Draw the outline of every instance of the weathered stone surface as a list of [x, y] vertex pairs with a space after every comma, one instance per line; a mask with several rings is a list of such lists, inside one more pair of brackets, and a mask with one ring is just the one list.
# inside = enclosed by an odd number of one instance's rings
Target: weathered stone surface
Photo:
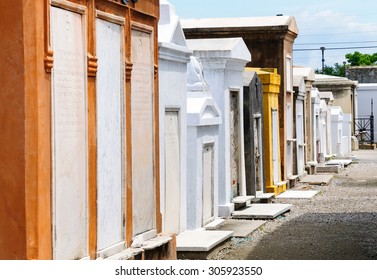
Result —
[[87, 231], [87, 148], [86, 101], [84, 39], [82, 15], [58, 8], [51, 7], [51, 29], [52, 47], [54, 51], [54, 58], [52, 98], [53, 156], [53, 184], [54, 188], [53, 195], [54, 208], [53, 212], [54, 228], [53, 250], [55, 259], [79, 259], [87, 256]]
[[[143, 31], [136, 30], [132, 30], [131, 34], [132, 42], [132, 59], [133, 67], [131, 81], [131, 118], [132, 140], [132, 194], [133, 216], [133, 236], [150, 230], [155, 227], [155, 196], [154, 180], [155, 176], [154, 167], [154, 142], [153, 137], [154, 131], [153, 114], [154, 110], [153, 105], [153, 79], [154, 71], [151, 34]], [[149, 203], [141, 203], [147, 199]]]
[[97, 235], [97, 241], [98, 251], [122, 241], [123, 210], [122, 199], [122, 117], [122, 90], [123, 84], [121, 80], [121, 27], [116, 24], [110, 23], [100, 19], [96, 19], [96, 26], [98, 67], [97, 80], [97, 191]]

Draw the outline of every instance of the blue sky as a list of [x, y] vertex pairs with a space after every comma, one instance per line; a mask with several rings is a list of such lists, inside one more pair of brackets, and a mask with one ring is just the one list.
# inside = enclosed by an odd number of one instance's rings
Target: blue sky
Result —
[[274, 16], [277, 14], [290, 15], [295, 17], [299, 30], [299, 35], [295, 42], [294, 49], [319, 49], [311, 51], [298, 51], [294, 52], [294, 65], [310, 66], [315, 69], [321, 67], [321, 54], [320, 47], [331, 48], [345, 48], [358, 47], [355, 49], [325, 50], [325, 64], [331, 66], [337, 62], [341, 64], [346, 60], [344, 56], [347, 53], [352, 53], [358, 51], [365, 53], [377, 53], [377, 0], [358, 1], [338, 0], [319, 0], [315, 1], [281, 0], [254, 1], [250, 0], [234, 0], [230, 1], [222, 0], [168, 0], [176, 9], [177, 15], [183, 18], [205, 18], [228, 17], [243, 17]]

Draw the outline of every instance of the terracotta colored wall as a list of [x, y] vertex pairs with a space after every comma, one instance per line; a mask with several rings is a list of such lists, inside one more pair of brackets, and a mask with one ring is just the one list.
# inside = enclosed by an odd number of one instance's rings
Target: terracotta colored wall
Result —
[[25, 165], [24, 154], [25, 150], [24, 123], [24, 118], [25, 114], [24, 107], [24, 86], [23, 77], [24, 73], [23, 64], [23, 22], [20, 20], [15, 20], [15, 15], [20, 19], [22, 14], [22, 0], [16, 1], [0, 1], [0, 27], [1, 31], [0, 48], [0, 144], [0, 259], [26, 259], [26, 253], [25, 206]]
[[159, 0], [151, 0], [147, 1], [138, 1], [137, 3], [133, 4], [132, 3], [132, 1], [128, 2], [131, 3], [128, 5], [132, 6], [133, 5], [138, 11], [140, 11], [149, 15], [151, 15], [155, 17], [159, 17]]

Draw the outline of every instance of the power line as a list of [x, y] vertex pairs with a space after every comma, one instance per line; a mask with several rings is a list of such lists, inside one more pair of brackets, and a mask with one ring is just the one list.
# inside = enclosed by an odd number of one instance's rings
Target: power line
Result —
[[323, 42], [309, 43], [295, 43], [295, 45], [329, 45], [346, 44], [351, 44], [356, 43], [354, 44], [369, 43], [377, 43], [377, 41], [350, 41], [348, 42], [336, 42], [330, 43], [326, 42], [328, 43]]
[[[344, 47], [334, 48], [336, 47], [329, 48], [325, 48], [325, 50], [335, 50], [352, 49], [373, 48], [377, 48], [377, 44], [376, 46], [360, 46], [348, 47]], [[312, 48], [308, 49], [293, 49], [293, 51], [306, 51], [323, 50], [320, 48]]]

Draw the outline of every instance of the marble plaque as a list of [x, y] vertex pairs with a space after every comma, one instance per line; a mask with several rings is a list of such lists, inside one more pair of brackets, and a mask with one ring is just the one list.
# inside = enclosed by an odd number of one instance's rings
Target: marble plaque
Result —
[[133, 220], [133, 236], [140, 234], [155, 228], [155, 217], [156, 197], [154, 183], [155, 179], [154, 174], [154, 127], [153, 90], [154, 74], [153, 51], [153, 45], [152, 34], [137, 30], [132, 30], [131, 34], [132, 48], [131, 52], [133, 66], [131, 80], [131, 119], [132, 141], [132, 198]]
[[53, 136], [52, 141], [53, 155], [53, 250], [55, 259], [79, 259], [88, 256], [87, 245], [88, 241], [87, 210], [87, 129], [86, 81], [84, 45], [85, 34], [83, 30], [83, 23], [81, 15], [59, 8], [51, 7], [51, 43], [54, 53], [54, 66], [52, 74], [52, 122]]
[[213, 175], [214, 177], [213, 170], [214, 166], [213, 161], [214, 157], [213, 152], [214, 152], [213, 145], [208, 144], [203, 147], [203, 186], [202, 193], [203, 191], [202, 212], [202, 216], [203, 226], [208, 223], [211, 222], [214, 216], [214, 194]]
[[121, 56], [121, 26], [100, 19], [96, 19], [96, 37], [98, 62], [97, 85], [97, 94], [96, 98], [97, 106], [97, 222], [97, 249], [100, 250], [109, 247], [122, 241], [123, 232], [122, 228], [124, 208], [122, 206], [123, 197], [122, 180], [122, 96], [123, 88], [121, 68], [122, 59]]
[[178, 234], [180, 231], [180, 163], [179, 122], [178, 111], [169, 111], [165, 113], [165, 198], [164, 221], [164, 231], [170, 233], [174, 233]]

